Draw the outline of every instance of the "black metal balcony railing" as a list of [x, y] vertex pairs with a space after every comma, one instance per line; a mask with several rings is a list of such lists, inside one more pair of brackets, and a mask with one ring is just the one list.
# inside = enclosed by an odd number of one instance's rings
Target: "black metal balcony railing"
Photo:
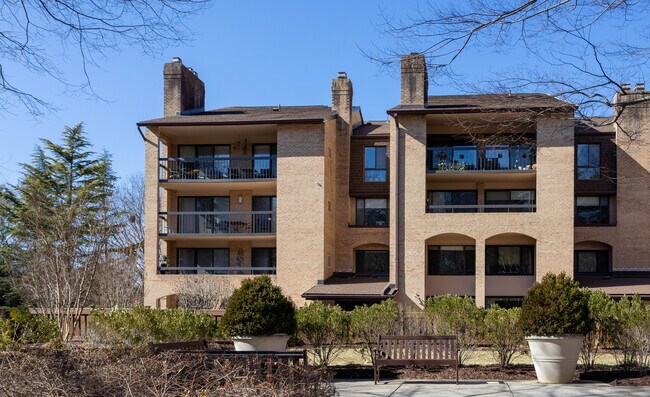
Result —
[[456, 146], [452, 147], [427, 147], [427, 172], [453, 171], [533, 171], [533, 166], [536, 162], [536, 148], [533, 146], [488, 146], [484, 147], [470, 146]]
[[158, 274], [206, 274], [229, 275], [249, 275], [272, 274], [276, 274], [276, 267], [236, 267], [218, 266], [220, 267], [208, 266], [184, 267], [176, 266], [160, 265], [158, 268]]
[[479, 212], [484, 213], [491, 213], [489, 212], [499, 213], [508, 212], [506, 213], [536, 212], [536, 204], [489, 204], [485, 205], [428, 205], [426, 209], [426, 213], [475, 213]]
[[274, 211], [253, 211], [249, 212], [162, 212], [159, 216], [160, 224], [159, 229], [159, 233], [166, 236], [177, 235], [266, 235], [275, 234], [276, 230], [275, 226], [276, 214]]
[[172, 180], [178, 180], [182, 181], [191, 180], [248, 180], [273, 179], [277, 177], [277, 159], [275, 155], [268, 156], [240, 157], [183, 158], [160, 158], [160, 179], [165, 181]]

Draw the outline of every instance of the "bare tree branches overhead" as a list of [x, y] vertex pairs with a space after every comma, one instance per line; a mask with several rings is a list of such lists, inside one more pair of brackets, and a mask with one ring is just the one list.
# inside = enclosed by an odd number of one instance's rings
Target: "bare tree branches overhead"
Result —
[[[431, 1], [415, 9], [408, 17], [399, 19], [391, 15], [389, 10], [384, 10], [380, 29], [391, 44], [379, 46], [365, 52], [367, 57], [385, 67], [391, 67], [399, 63], [399, 56], [411, 52], [425, 53], [433, 83], [456, 82], [463, 90], [480, 93], [489, 92], [545, 92], [579, 105], [578, 115], [586, 117], [602, 114], [614, 107], [613, 100], [615, 93], [623, 90], [622, 82], [642, 81], [650, 60], [649, 21], [650, 2], [641, 0], [510, 0], [503, 1], [470, 0], [449, 2]], [[465, 71], [472, 65], [462, 64], [467, 53], [480, 54], [488, 51], [500, 53], [505, 60], [513, 60], [506, 69], [493, 72], [486, 78], [468, 79]]]
[[[40, 0], [7, 0], [0, 3], [0, 109], [7, 110], [24, 109], [36, 117], [52, 107], [39, 93], [29, 92], [11, 78], [19, 71], [30, 71], [33, 75], [46, 76], [67, 90], [72, 89], [95, 95], [91, 83], [90, 68], [98, 66], [102, 58], [124, 46], [134, 46], [149, 54], [159, 53], [169, 45], [184, 42], [192, 38], [192, 34], [185, 24], [186, 17], [201, 11], [208, 5], [209, 0], [69, 0], [44, 1]], [[63, 71], [64, 66], [71, 56], [79, 59], [80, 76], [71, 76]]]

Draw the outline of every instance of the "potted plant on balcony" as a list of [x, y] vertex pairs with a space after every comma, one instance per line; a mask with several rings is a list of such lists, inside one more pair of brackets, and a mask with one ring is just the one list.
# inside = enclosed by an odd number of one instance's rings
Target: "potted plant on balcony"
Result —
[[296, 325], [295, 308], [293, 302], [284, 295], [281, 288], [272, 284], [270, 277], [266, 276], [261, 276], [244, 280], [239, 288], [234, 291], [229, 301], [224, 314], [220, 321], [220, 327], [223, 334], [232, 339], [237, 351], [285, 351], [289, 337], [296, 332]]
[[534, 284], [529, 290], [523, 301], [520, 324], [528, 342], [537, 377], [540, 383], [568, 383], [573, 379], [582, 343], [586, 334], [590, 332], [593, 326], [588, 307], [589, 294], [587, 290], [580, 288], [579, 284], [563, 272], [559, 274], [547, 274], [541, 281]]

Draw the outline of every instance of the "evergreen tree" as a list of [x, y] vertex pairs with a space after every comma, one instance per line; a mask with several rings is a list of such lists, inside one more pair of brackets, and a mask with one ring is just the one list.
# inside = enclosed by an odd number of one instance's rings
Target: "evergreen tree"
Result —
[[65, 127], [60, 145], [44, 138], [33, 154], [31, 164], [22, 164], [23, 175], [18, 185], [14, 186], [16, 202], [12, 210], [12, 234], [16, 241], [12, 251], [14, 262], [20, 276], [21, 286], [26, 302], [57, 318], [64, 340], [72, 336], [69, 322], [74, 322], [80, 314], [80, 309], [86, 306], [94, 285], [97, 269], [104, 267], [110, 256], [110, 240], [116, 228], [115, 215], [111, 209], [110, 203], [115, 177], [112, 171], [110, 156], [106, 153], [94, 153], [81, 125], [71, 128]]
[[4, 187], [0, 187], [0, 307], [13, 307], [17, 306], [21, 303], [20, 296], [14, 287], [10, 274], [10, 265], [11, 267], [10, 257], [11, 247], [9, 210], [12, 196]]

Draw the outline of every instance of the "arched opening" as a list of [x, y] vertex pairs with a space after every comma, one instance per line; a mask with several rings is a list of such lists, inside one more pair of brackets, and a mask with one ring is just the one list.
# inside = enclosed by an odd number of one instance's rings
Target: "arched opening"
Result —
[[354, 262], [355, 274], [358, 276], [384, 278], [388, 278], [389, 274], [389, 247], [384, 244], [364, 244], [354, 248]]
[[426, 251], [426, 262], [425, 270], [426, 278], [425, 291], [427, 296], [450, 294], [469, 296], [475, 296], [475, 280], [476, 258], [475, 251], [476, 239], [466, 235], [453, 233], [446, 233], [430, 237], [425, 241]]
[[536, 238], [520, 233], [503, 233], [489, 237], [485, 241], [485, 267], [486, 281], [485, 290], [486, 296], [485, 303], [486, 307], [496, 304], [502, 307], [510, 307], [520, 305], [526, 292], [535, 281], [536, 263]]

